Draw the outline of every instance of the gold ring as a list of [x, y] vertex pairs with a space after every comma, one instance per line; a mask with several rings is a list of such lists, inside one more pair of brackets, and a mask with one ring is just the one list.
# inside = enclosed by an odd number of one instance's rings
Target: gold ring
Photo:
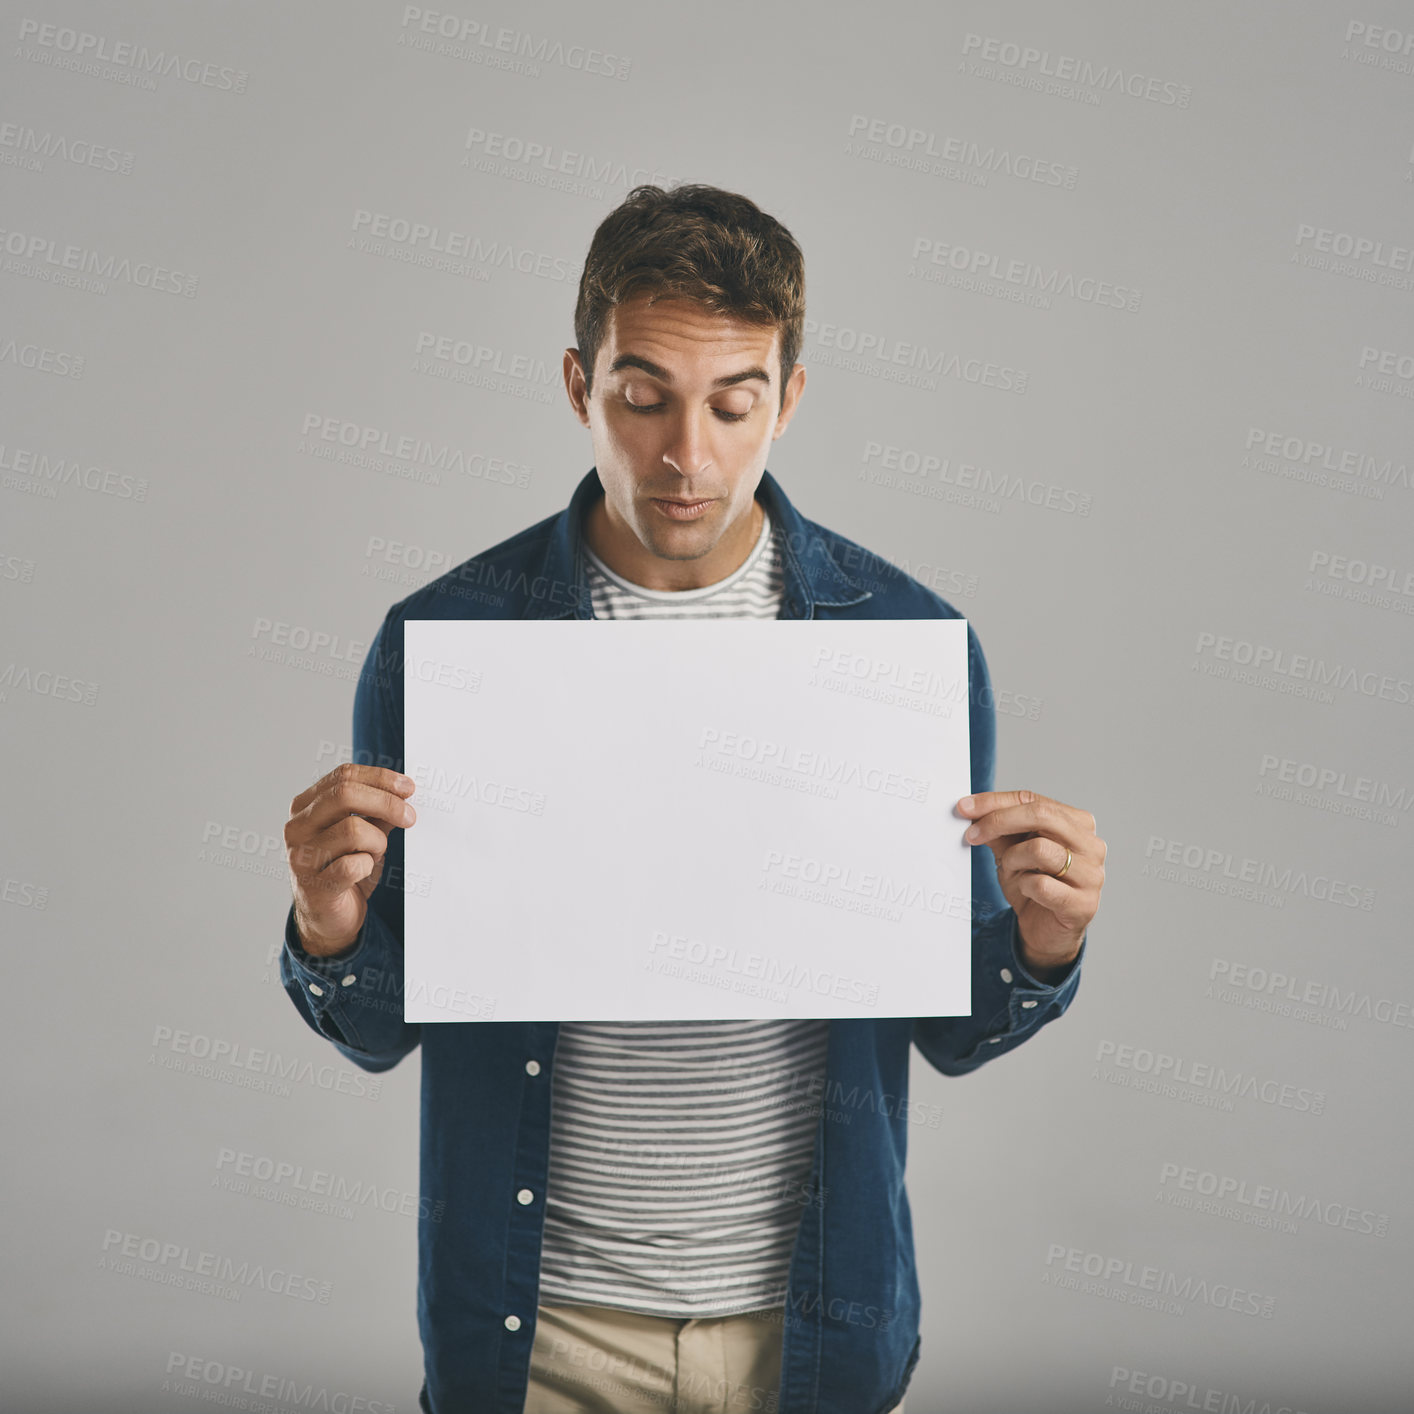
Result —
[[1072, 855], [1069, 849], [1067, 851], [1067, 858], [1063, 867], [1053, 877], [1058, 879], [1063, 877], [1067, 873], [1071, 866], [1072, 862]]

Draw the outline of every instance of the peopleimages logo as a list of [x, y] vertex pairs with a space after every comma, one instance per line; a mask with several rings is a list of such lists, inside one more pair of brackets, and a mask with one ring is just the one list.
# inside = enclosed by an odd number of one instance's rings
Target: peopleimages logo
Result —
[[1029, 372], [976, 357], [964, 357], [960, 352], [931, 348], [881, 333], [805, 318], [802, 330], [811, 346], [813, 360], [827, 366], [842, 368], [929, 391], [937, 391], [940, 377], [1024, 395], [1029, 381]]
[[1395, 785], [1383, 780], [1353, 773], [1334, 767], [1263, 753], [1256, 793], [1281, 800], [1290, 800], [1335, 813], [1397, 826], [1401, 814], [1408, 813], [1414, 805], [1414, 791], [1405, 785]]
[[870, 870], [860, 870], [857, 865], [792, 854], [768, 848], [762, 868], [767, 877], [757, 886], [769, 892], [786, 893], [827, 902], [833, 893], [848, 901], [851, 911], [878, 912], [866, 905], [877, 903], [892, 922], [902, 919], [902, 908], [914, 908], [937, 915], [958, 918], [971, 917], [970, 902], [944, 891]]
[[1412, 484], [1408, 464], [1353, 449], [1336, 447], [1326, 442], [1281, 431], [1251, 426], [1246, 435], [1243, 465], [1281, 475], [1288, 479], [1303, 480], [1344, 489], [1350, 482], [1366, 482], [1377, 494], [1373, 499], [1381, 499], [1386, 485], [1409, 490]]
[[196, 295], [199, 276], [170, 269], [151, 261], [104, 253], [71, 243], [63, 244], [48, 235], [4, 229], [0, 231], [0, 252], [12, 259], [5, 262], [7, 270], [13, 262], [15, 273], [47, 276], [59, 273], [94, 277], [93, 288], [102, 288], [102, 283], [109, 280], [151, 290], [190, 298]]
[[[1041, 307], [1050, 308], [1050, 296], [1059, 296], [1112, 308], [1137, 312], [1142, 301], [1142, 291], [1089, 275], [1083, 275], [1017, 258], [1006, 259], [991, 252], [920, 235], [913, 239], [911, 259], [925, 270], [924, 278], [940, 279], [947, 273], [983, 281], [982, 292], [991, 293], [984, 282], [995, 281], [1043, 296]], [[926, 270], [927, 265], [942, 267], [936, 272]]]
[[1091, 494], [1056, 484], [1033, 480], [1013, 473], [999, 472], [938, 453], [870, 440], [865, 443], [860, 478], [882, 485], [912, 490], [935, 483], [957, 493], [964, 502], [976, 501], [984, 508], [1000, 508], [1003, 503], [1022, 502], [1035, 507], [1084, 516], [1090, 515], [1093, 501]]
[[188, 83], [243, 94], [250, 78], [246, 70], [215, 64], [164, 50], [152, 50], [128, 41], [117, 41], [94, 33], [25, 18], [20, 21], [19, 36], [22, 45], [31, 44], [38, 47], [34, 52], [21, 48], [16, 55], [60, 68], [73, 68], [83, 72], [96, 72], [99, 63], [130, 71], [142, 88], [156, 88], [153, 76], [178, 78]]
[[[359, 208], [354, 212], [351, 223], [352, 240], [360, 237], [398, 247], [419, 258], [413, 263], [434, 264], [433, 256], [480, 267], [505, 267], [521, 273], [562, 282], [578, 279], [579, 269], [571, 260], [526, 248], [521, 249], [500, 240], [486, 241], [478, 235], [388, 213]], [[382, 253], [382, 248], [369, 246], [370, 253]]]
[[[1126, 1084], [1130, 1075], [1152, 1082], [1148, 1085], [1133, 1083], [1132, 1088], [1145, 1089], [1157, 1085], [1163, 1093], [1169, 1093], [1176, 1084], [1207, 1092], [1213, 1107], [1231, 1109], [1230, 1103], [1222, 1104], [1221, 1097], [1243, 1098], [1319, 1116], [1324, 1113], [1326, 1093], [1249, 1074], [1151, 1049], [1101, 1039], [1095, 1060], [1126, 1076]], [[1091, 1076], [1111, 1079], [1110, 1075], [1097, 1071]], [[1182, 1097], [1175, 1090], [1173, 1097]]]
[[3, 122], [0, 128], [0, 161], [38, 171], [43, 170], [46, 161], [51, 158], [77, 166], [126, 175], [131, 175], [135, 159], [132, 152], [82, 138], [75, 138], [48, 129], [41, 131], [28, 125], [14, 122]]
[[946, 677], [931, 669], [843, 649], [837, 650], [824, 645], [815, 651], [812, 666], [816, 671], [866, 680], [872, 684], [882, 683], [901, 690], [937, 697], [952, 702], [966, 700], [967, 684], [965, 680]]
[[1098, 64], [1088, 58], [1059, 54], [991, 36], [967, 33], [961, 53], [1031, 78], [1031, 82], [1018, 85], [1048, 92], [1057, 91], [1054, 86], [1044, 88], [1038, 79], [1047, 78], [1109, 93], [1116, 93], [1162, 105], [1188, 108], [1191, 98], [1191, 86], [1130, 71], [1118, 65]]
[[239, 1043], [157, 1024], [150, 1043], [154, 1049], [147, 1063], [163, 1069], [181, 1071], [245, 1088], [289, 1096], [291, 1082], [307, 1083], [321, 1089], [377, 1100], [381, 1094], [381, 1076], [370, 1077], [360, 1070], [345, 1070], [328, 1063], [317, 1066], [307, 1058], [285, 1058], [281, 1053], [246, 1047]]
[[1363, 65], [1377, 67], [1409, 75], [1414, 72], [1414, 28], [1402, 30], [1371, 24], [1363, 20], [1352, 20], [1347, 25], [1344, 36], [1346, 42], [1342, 50], [1342, 57]]
[[846, 785], [919, 804], [927, 803], [931, 781], [794, 745], [752, 735], [703, 727], [694, 764], [712, 769], [727, 769], [729, 774], [746, 774], [728, 769], [731, 762], [747, 763], [773, 773], [785, 773], [835, 788]]
[[[1302, 689], [1297, 695], [1308, 696], [1323, 689], [1334, 689], [1401, 704], [1414, 704], [1414, 681], [1371, 670], [1361, 670], [1350, 664], [1328, 663], [1324, 658], [1201, 630], [1195, 644], [1195, 668], [1204, 667], [1208, 676], [1223, 677], [1267, 687], [1288, 683], [1291, 690]], [[1252, 669], [1247, 673], [1231, 671], [1226, 665]], [[1331, 701], [1329, 691], [1320, 700]]]
[[476, 63], [482, 63], [538, 77], [541, 64], [551, 64], [588, 74], [627, 81], [633, 60], [594, 47], [561, 41], [504, 26], [494, 28], [485, 22], [448, 12], [404, 6], [398, 44]]
[[22, 343], [16, 339], [0, 336], [0, 365], [9, 364], [61, 377], [78, 378], [83, 376], [85, 368], [85, 356], [73, 352], [46, 347], [35, 343]]
[[305, 1211], [313, 1211], [352, 1218], [354, 1208], [374, 1208], [386, 1213], [442, 1221], [446, 1203], [439, 1199], [434, 1205], [429, 1198], [371, 1180], [353, 1180], [327, 1169], [308, 1169], [302, 1164], [223, 1146], [219, 1148], [215, 1166], [218, 1176], [211, 1184], [229, 1192], [265, 1198]]
[[878, 983], [799, 963], [787, 963], [775, 955], [741, 950], [733, 945], [710, 943], [689, 936], [653, 930], [644, 968], [660, 975], [682, 978], [727, 990], [762, 996], [776, 1003], [787, 1001], [787, 989], [797, 989], [868, 1007], [878, 1006]]
[[1142, 1414], [1163, 1414], [1160, 1404], [1179, 1411], [1202, 1411], [1206, 1414], [1307, 1414], [1288, 1404], [1275, 1404], [1270, 1400], [1259, 1401], [1253, 1397], [1243, 1398], [1236, 1393], [1165, 1375], [1114, 1365], [1109, 1380], [1110, 1395], [1104, 1401], [1105, 1405]]
[[1306, 587], [1332, 596], [1379, 607], [1394, 608], [1400, 612], [1414, 612], [1414, 569], [1401, 565], [1388, 565], [1317, 549], [1313, 551], [1308, 562]]
[[[536, 183], [554, 189], [577, 191], [651, 183], [667, 187], [678, 184], [686, 179], [639, 166], [631, 167], [627, 161], [558, 147], [554, 143], [470, 126], [465, 137], [462, 164], [480, 170], [496, 170], [496, 165], [484, 166], [469, 154], [479, 151], [482, 159], [493, 164], [513, 164], [523, 169]], [[561, 178], [573, 178], [574, 182], [564, 183]]]
[[412, 370], [417, 373], [469, 386], [483, 387], [546, 404], [553, 402], [553, 387], [558, 375], [542, 360], [530, 354], [515, 353], [451, 336], [421, 330], [416, 337]]
[[997, 173], [1044, 185], [1073, 189], [1080, 175], [1075, 167], [991, 144], [987, 145], [877, 117], [855, 114], [849, 118], [848, 133], [852, 141], [846, 144], [845, 155], [885, 160], [891, 165], [948, 175], [953, 163], [959, 172], [976, 176], [978, 185], [985, 185], [989, 176]]
[[[1190, 1206], [1176, 1200], [1181, 1195], [1214, 1200], [1204, 1209], [1260, 1227], [1274, 1227], [1284, 1219], [1313, 1220], [1325, 1226], [1362, 1234], [1383, 1237], [1388, 1233], [1389, 1215], [1331, 1200], [1328, 1195], [1291, 1191], [1277, 1186], [1252, 1182], [1245, 1178], [1167, 1161], [1160, 1166], [1159, 1188], [1169, 1190], [1161, 1196], [1176, 1206]], [[1290, 1221], [1286, 1226], [1296, 1230]]]
[[1319, 1012], [1332, 1029], [1345, 1030], [1351, 1017], [1407, 1029], [1414, 1029], [1414, 1001], [1376, 996], [1353, 986], [1343, 989], [1340, 985], [1225, 959], [1212, 960], [1205, 997], [1307, 1021], [1317, 1019], [1309, 1013]]
[[[1399, 275], [1414, 271], [1414, 246], [1395, 245], [1371, 236], [1298, 223], [1295, 243], [1296, 251], [1312, 251], [1349, 262], [1354, 269], [1363, 271], [1361, 277], [1367, 281], [1393, 285], [1398, 288], [1414, 287], [1409, 280], [1400, 279]], [[1339, 269], [1338, 265], [1331, 261], [1329, 268]]]
[[186, 1352], [173, 1351], [167, 1356], [162, 1391], [253, 1411], [275, 1409], [275, 1404], [254, 1401], [278, 1401], [282, 1405], [300, 1409], [325, 1410], [332, 1414], [395, 1414], [395, 1407], [382, 1401], [323, 1386], [314, 1386], [307, 1380], [285, 1375], [263, 1374], [229, 1363]]
[[[1141, 877], [1168, 878], [1176, 868], [1214, 878], [1323, 902], [1369, 911], [1373, 910], [1376, 891], [1353, 883], [1255, 858], [1234, 856], [1230, 851], [1153, 835], [1148, 840]], [[1159, 865], [1171, 866], [1167, 873]]]
[[[1179, 1315], [1184, 1314], [1184, 1303], [1192, 1302], [1235, 1313], [1270, 1319], [1274, 1313], [1275, 1297], [1238, 1287], [1228, 1282], [1214, 1282], [1126, 1259], [1052, 1242], [1048, 1247], [1043, 1283]], [[1093, 1279], [1086, 1284], [1064, 1274], [1077, 1273]]]
[[[188, 1245], [110, 1228], [104, 1235], [99, 1268], [125, 1275], [136, 1275], [162, 1284], [185, 1285], [188, 1289], [226, 1295], [227, 1299], [240, 1300], [242, 1287], [325, 1305], [330, 1303], [332, 1283], [277, 1267], [267, 1269], [264, 1265], [205, 1250], [194, 1250]], [[228, 1291], [219, 1290], [224, 1283]]]

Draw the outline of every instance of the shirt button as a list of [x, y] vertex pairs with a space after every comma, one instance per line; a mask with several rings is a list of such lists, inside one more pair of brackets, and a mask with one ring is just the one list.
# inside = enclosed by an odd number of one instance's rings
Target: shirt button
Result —
[[356, 980], [356, 974], [348, 974], [342, 978], [341, 983], [342, 986], [348, 986], [353, 984]]
[[520, 1327], [521, 1323], [519, 1318], [514, 1315], [508, 1315], [504, 1320], [504, 1325], [507, 1330], [512, 1331], [517, 1331]]
[[1020, 1005], [1025, 1009], [1034, 1008], [1037, 1004], [1037, 1002], [1033, 1000], [1023, 1001]]
[[317, 996], [323, 996], [323, 989], [315, 983], [308, 984], [310, 992]]
[[1003, 1038], [1001, 1037], [992, 1037], [988, 1039], [988, 1044], [999, 1044]]
[[532, 1076], [539, 1075], [541, 1068], [539, 1062], [533, 1059], [526, 1061], [525, 1068], [526, 1073]]
[[1002, 982], [1010, 984], [1013, 980], [1013, 974], [1009, 969], [1004, 967], [1000, 971], [1000, 975]]
[[533, 1202], [534, 1195], [532, 1191], [528, 1189], [521, 1189], [517, 1194], [517, 1201], [522, 1205], [528, 1205]]

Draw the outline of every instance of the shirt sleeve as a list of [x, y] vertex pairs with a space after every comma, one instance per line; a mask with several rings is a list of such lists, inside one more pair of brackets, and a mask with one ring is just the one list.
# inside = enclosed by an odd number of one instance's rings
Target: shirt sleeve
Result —
[[[287, 913], [280, 962], [281, 983], [305, 1022], [332, 1042], [351, 1062], [372, 1073], [389, 1069], [420, 1042], [420, 1026], [403, 1020], [403, 891], [406, 883], [402, 828], [391, 829], [382, 875], [369, 899], [361, 932], [348, 949], [332, 956], [316, 957], [302, 947], [295, 924], [293, 902]], [[391, 609], [370, 645], [356, 688], [353, 716], [353, 761], [403, 771], [403, 737], [401, 699], [403, 634], [400, 620]]]
[[[912, 1037], [921, 1054], [942, 1074], [962, 1075], [1017, 1046], [1067, 1010], [1077, 991], [1088, 935], [1068, 969], [1051, 984], [1040, 982], [1022, 966], [1016, 915], [1000, 890], [993, 851], [983, 845], [972, 849], [972, 1007], [970, 1016], [916, 1018]], [[968, 623], [971, 789], [978, 793], [993, 790], [996, 748], [995, 699], [980, 641]]]

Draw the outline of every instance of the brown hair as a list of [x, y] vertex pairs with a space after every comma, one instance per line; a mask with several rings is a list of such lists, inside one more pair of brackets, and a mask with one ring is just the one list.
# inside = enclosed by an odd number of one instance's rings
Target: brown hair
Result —
[[650, 300], [679, 296], [696, 300], [711, 311], [780, 330], [781, 404], [803, 340], [805, 294], [803, 254], [788, 229], [744, 196], [704, 184], [683, 184], [668, 190], [647, 183], [634, 188], [595, 230], [580, 279], [574, 325], [588, 392], [591, 388], [595, 358], [608, 330], [609, 311], [631, 297], [648, 291]]

